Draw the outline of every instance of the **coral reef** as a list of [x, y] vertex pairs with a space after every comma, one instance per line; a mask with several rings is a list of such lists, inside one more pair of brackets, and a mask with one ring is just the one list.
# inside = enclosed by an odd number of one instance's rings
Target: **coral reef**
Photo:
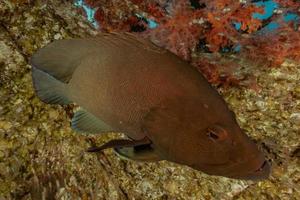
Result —
[[[201, 62], [203, 66], [210, 70], [209, 66], [219, 66], [221, 62], [226, 66], [233, 64], [242, 66], [233, 74], [248, 83], [246, 87], [239, 83], [238, 87], [218, 87], [220, 92], [235, 112], [240, 124], [268, 155], [273, 164], [273, 171], [270, 179], [257, 183], [249, 181], [233, 180], [221, 177], [209, 176], [197, 171], [165, 161], [154, 163], [140, 163], [122, 160], [109, 150], [96, 154], [85, 153], [85, 149], [95, 143], [99, 145], [113, 138], [121, 137], [116, 133], [98, 136], [85, 136], [74, 133], [69, 126], [72, 110], [71, 106], [64, 107], [48, 105], [41, 102], [33, 92], [29, 61], [30, 57], [35, 50], [57, 39], [75, 37], [85, 37], [97, 34], [96, 30], [86, 21], [81, 12], [68, 1], [53, 0], [49, 1], [17, 1], [1, 0], [0, 5], [0, 169], [0, 199], [187, 199], [300, 199], [300, 168], [299, 155], [300, 143], [299, 139], [300, 125], [300, 66], [298, 62], [286, 61], [278, 68], [264, 68], [259, 65], [252, 66], [241, 57], [213, 55], [209, 53], [192, 55], [191, 59], [200, 62], [197, 57], [208, 59], [209, 63]], [[153, 18], [160, 18], [160, 10], [153, 6]], [[160, 6], [168, 1], [157, 1]], [[248, 87], [251, 82], [252, 87]]]
[[[192, 58], [194, 53], [204, 52], [222, 56], [228, 53], [239, 56], [250, 62], [248, 66], [270, 66], [275, 67], [281, 64], [287, 59], [300, 60], [300, 41], [299, 17], [291, 21], [287, 25], [282, 16], [289, 13], [299, 14], [299, 3], [291, 0], [284, 1], [278, 0], [277, 2], [279, 7], [273, 16], [263, 19], [258, 19], [258, 16], [266, 12], [256, 1], [212, 0], [148, 0], [144, 1], [134, 0], [86, 0], [85, 2], [93, 8], [97, 9], [95, 19], [99, 22], [101, 31], [132, 31], [149, 38], [158, 45], [168, 49], [179, 56], [188, 61], [193, 60], [192, 64], [204, 73], [210, 82], [216, 83], [235, 84], [240, 77], [235, 77], [235, 71], [242, 66], [229, 67], [224, 71], [224, 63], [218, 63], [214, 60], [206, 59], [206, 57], [202, 57], [196, 61]], [[271, 23], [275, 22], [281, 29], [271, 32], [265, 28]], [[159, 25], [155, 28], [150, 28], [148, 19], [154, 20]], [[209, 70], [201, 63], [208, 63], [214, 67]], [[268, 52], [268, 56], [265, 56], [265, 52]]]

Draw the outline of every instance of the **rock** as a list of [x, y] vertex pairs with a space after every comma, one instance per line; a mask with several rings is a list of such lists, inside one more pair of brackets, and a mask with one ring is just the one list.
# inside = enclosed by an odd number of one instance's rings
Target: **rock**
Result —
[[6, 131], [10, 129], [12, 126], [11, 122], [4, 121], [0, 121], [0, 129], [6, 130]]
[[298, 126], [300, 126], [300, 113], [292, 113], [290, 116], [290, 121], [293, 125], [294, 124]]

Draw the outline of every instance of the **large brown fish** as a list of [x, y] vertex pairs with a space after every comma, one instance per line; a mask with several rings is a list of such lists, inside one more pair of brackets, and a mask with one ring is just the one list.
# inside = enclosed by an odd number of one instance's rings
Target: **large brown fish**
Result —
[[47, 103], [67, 104], [74, 102], [81, 106], [81, 110], [77, 112], [72, 120], [72, 126], [75, 130], [88, 133], [98, 133], [114, 131], [121, 132], [127, 135], [131, 140], [114, 140], [98, 148], [92, 148], [88, 151], [95, 151], [113, 147], [119, 155], [134, 160], [146, 161], [167, 160], [186, 165], [209, 174], [241, 179], [262, 179], [267, 178], [270, 172], [270, 166], [256, 146], [242, 131], [236, 121], [234, 113], [229, 110], [225, 102], [200, 73], [180, 58], [166, 50], [159, 48], [150, 42], [127, 33], [118, 34], [114, 33], [103, 33], [96, 37], [85, 39], [73, 39], [56, 41], [39, 50], [32, 56], [32, 74], [35, 90], [40, 99]]

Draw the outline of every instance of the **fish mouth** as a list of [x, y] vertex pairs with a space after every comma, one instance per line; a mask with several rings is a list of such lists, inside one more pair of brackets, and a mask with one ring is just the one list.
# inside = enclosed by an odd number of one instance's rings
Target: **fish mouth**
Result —
[[260, 181], [268, 178], [271, 172], [271, 166], [270, 164], [266, 159], [257, 169], [245, 175], [241, 176], [232, 176], [232, 178], [248, 180], [256, 181]]
[[263, 169], [264, 169], [267, 164], [268, 166], [268, 162], [265, 160], [261, 166], [256, 170], [254, 171], [257, 172], [263, 171]]
[[241, 172], [237, 172], [237, 170], [233, 171], [231, 167], [229, 167], [229, 171], [224, 171], [220, 170], [225, 168], [222, 167], [226, 168], [226, 164], [209, 164], [201, 165], [201, 167], [198, 165], [191, 165], [192, 168], [202, 171], [207, 174], [219, 176], [222, 176], [234, 179], [247, 180], [257, 181], [261, 181], [268, 178], [270, 174], [271, 170], [271, 168], [270, 163], [266, 160], [264, 160], [258, 167], [253, 170], [246, 172], [245, 171]]

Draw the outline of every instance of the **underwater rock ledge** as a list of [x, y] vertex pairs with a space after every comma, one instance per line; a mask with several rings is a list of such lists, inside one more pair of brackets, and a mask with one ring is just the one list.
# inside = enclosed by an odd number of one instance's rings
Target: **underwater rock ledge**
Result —
[[30, 67], [27, 62], [34, 51], [56, 39], [91, 36], [97, 33], [77, 9], [73, 6], [71, 1], [63, 3], [59, 0], [43, 1], [14, 1], [2, 0], [0, 4], [0, 169], [0, 199], [50, 199], [54, 197], [58, 199], [213, 199], [300, 199], [300, 165], [299, 158], [300, 140], [300, 65], [292, 62], [285, 62], [280, 68], [270, 69], [260, 68], [251, 72], [257, 75], [257, 84], [260, 90], [256, 91], [249, 88], [221, 88], [220, 91], [235, 112], [241, 126], [260, 146], [267, 153], [273, 164], [273, 173], [269, 180], [256, 183], [249, 181], [234, 180], [221, 177], [209, 176], [189, 168], [164, 161], [156, 163], [139, 163], [121, 160], [109, 149], [97, 155], [85, 153], [85, 149], [93, 143], [101, 144], [112, 138], [121, 137], [117, 133], [99, 136], [86, 136], [77, 134], [72, 131], [69, 124], [72, 113], [72, 107], [51, 106], [40, 102], [33, 92]]

